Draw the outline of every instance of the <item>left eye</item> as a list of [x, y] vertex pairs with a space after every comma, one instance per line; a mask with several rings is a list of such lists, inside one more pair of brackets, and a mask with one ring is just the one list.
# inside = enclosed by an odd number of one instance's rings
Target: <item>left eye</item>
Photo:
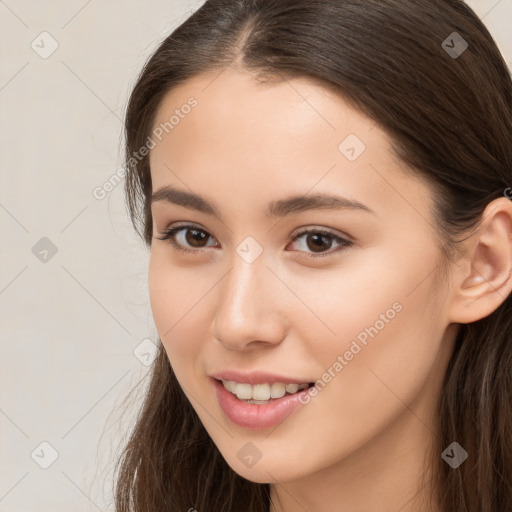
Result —
[[[294, 242], [304, 237], [302, 247], [313, 250], [313, 254], [310, 254], [311, 257], [318, 257], [327, 256], [344, 250], [352, 245], [352, 242], [330, 232], [312, 229], [301, 232], [294, 236], [292, 241]], [[332, 248], [333, 241], [339, 245], [334, 251], [316, 253], [316, 251], [322, 251], [322, 249], [328, 250]]]
[[[304, 248], [312, 251], [312, 253], [308, 253], [310, 257], [320, 257], [325, 256], [339, 252], [351, 246], [352, 242], [330, 232], [316, 229], [309, 229], [301, 232], [292, 237], [292, 242], [302, 239], [302, 252], [306, 252]], [[208, 238], [213, 238], [208, 232], [193, 225], [180, 225], [172, 228], [164, 232], [162, 237], [156, 237], [160, 240], [168, 241], [174, 248], [183, 252], [196, 253], [201, 249], [213, 245], [202, 245], [203, 241], [208, 241]], [[333, 241], [339, 245], [335, 250], [327, 252], [321, 252], [331, 249]]]

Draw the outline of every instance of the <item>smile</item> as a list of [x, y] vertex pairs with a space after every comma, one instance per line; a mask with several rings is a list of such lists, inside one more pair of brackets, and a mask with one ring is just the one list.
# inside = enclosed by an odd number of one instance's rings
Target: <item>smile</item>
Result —
[[222, 380], [223, 387], [236, 396], [240, 400], [250, 403], [261, 405], [269, 403], [274, 399], [278, 399], [288, 394], [294, 394], [313, 385], [313, 383], [309, 384], [286, 384], [277, 382], [271, 383], [264, 383], [253, 385], [246, 383], [240, 383], [233, 381]]

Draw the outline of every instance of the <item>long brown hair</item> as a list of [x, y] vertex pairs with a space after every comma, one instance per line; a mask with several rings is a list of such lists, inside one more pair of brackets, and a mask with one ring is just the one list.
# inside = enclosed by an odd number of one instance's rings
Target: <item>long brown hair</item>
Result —
[[[133, 158], [151, 134], [156, 111], [166, 93], [203, 72], [222, 70], [233, 63], [268, 80], [302, 77], [314, 78], [379, 124], [389, 136], [396, 154], [415, 172], [432, 182], [439, 235], [446, 243], [448, 259], [461, 234], [477, 225], [487, 204], [512, 185], [512, 82], [510, 72], [492, 37], [475, 13], [461, 0], [209, 0], [166, 38], [146, 63], [129, 99], [125, 122], [127, 207], [134, 226], [149, 248], [152, 237], [150, 202], [152, 187], [148, 157]], [[482, 320], [461, 326], [438, 401], [436, 435], [430, 461], [434, 472], [435, 504], [444, 512], [506, 512], [512, 503], [512, 295], [508, 296], [498, 309]], [[269, 485], [253, 483], [236, 474], [226, 463], [181, 389], [160, 342], [145, 399], [128, 442], [116, 463], [115, 500], [117, 512], [197, 511], [202, 512], [269, 512]], [[453, 470], [440, 455], [455, 440], [468, 452], [468, 460]]]

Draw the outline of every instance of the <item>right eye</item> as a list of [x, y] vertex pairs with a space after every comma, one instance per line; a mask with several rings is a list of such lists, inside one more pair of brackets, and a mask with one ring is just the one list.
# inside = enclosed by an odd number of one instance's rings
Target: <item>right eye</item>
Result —
[[[176, 226], [163, 232], [163, 236], [155, 238], [166, 241], [174, 248], [180, 251], [188, 253], [197, 253], [199, 250], [208, 246], [200, 245], [204, 240], [208, 240], [209, 237], [213, 239], [209, 233], [195, 225], [189, 224]], [[188, 248], [189, 247], [197, 247], [195, 249]], [[188, 247], [185, 244], [189, 244]]]

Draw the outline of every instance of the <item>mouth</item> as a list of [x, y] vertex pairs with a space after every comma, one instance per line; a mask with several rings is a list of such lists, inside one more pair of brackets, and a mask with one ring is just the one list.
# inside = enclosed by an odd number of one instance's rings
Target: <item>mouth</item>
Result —
[[235, 396], [239, 400], [248, 404], [263, 405], [269, 404], [276, 400], [280, 399], [286, 395], [293, 395], [303, 390], [314, 386], [314, 382], [301, 384], [295, 383], [291, 383], [287, 384], [278, 382], [266, 383], [262, 383], [253, 385], [246, 383], [241, 383], [233, 381], [214, 379], [222, 384], [224, 388]]
[[[284, 383], [276, 381], [279, 377], [266, 374], [267, 379], [274, 382], [264, 382], [263, 373], [238, 375], [247, 382], [217, 378], [223, 376], [212, 377], [213, 390], [223, 413], [230, 422], [246, 429], [257, 430], [272, 428], [284, 421], [295, 411], [309, 403], [308, 390], [315, 383], [295, 382], [287, 378], [282, 378], [288, 382]], [[247, 380], [258, 381], [252, 385]], [[236, 379], [233, 371], [231, 375]]]

